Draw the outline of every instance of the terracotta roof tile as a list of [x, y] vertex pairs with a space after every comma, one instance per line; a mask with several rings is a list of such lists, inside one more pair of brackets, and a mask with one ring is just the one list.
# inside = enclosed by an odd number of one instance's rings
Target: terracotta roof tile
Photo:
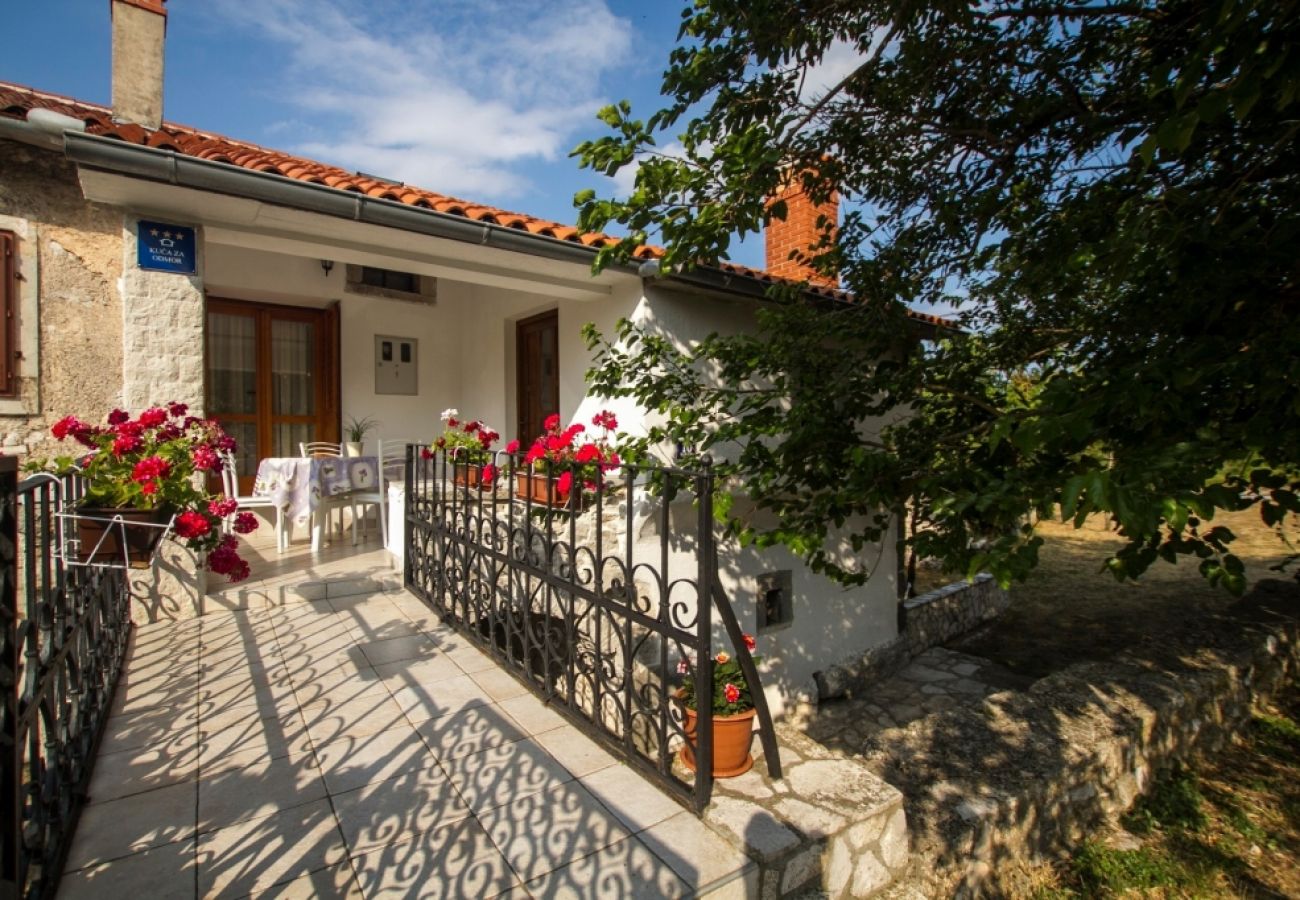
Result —
[[[0, 116], [22, 120], [31, 109], [46, 109], [84, 121], [89, 134], [108, 137], [287, 178], [355, 192], [483, 222], [496, 224], [595, 248], [617, 243], [618, 238], [599, 232], [582, 232], [572, 226], [469, 202], [431, 191], [348, 172], [340, 168], [168, 121], [153, 132], [133, 123], [114, 123], [109, 108], [11, 83], [0, 82]], [[785, 281], [767, 272], [726, 262], [717, 265], [722, 271], [768, 283]], [[637, 259], [648, 260], [663, 257], [663, 248], [643, 244], [633, 252]], [[814, 294], [841, 299], [852, 299], [850, 293], [814, 284], [808, 288]], [[942, 326], [952, 326], [945, 319], [921, 313], [910, 313], [914, 318]]]

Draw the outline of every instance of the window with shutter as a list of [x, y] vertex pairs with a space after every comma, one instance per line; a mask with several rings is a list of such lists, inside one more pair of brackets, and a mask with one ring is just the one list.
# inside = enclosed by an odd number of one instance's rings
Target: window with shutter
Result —
[[17, 241], [14, 232], [0, 231], [0, 317], [0, 397], [14, 397], [17, 393], [17, 322], [20, 293], [18, 284]]

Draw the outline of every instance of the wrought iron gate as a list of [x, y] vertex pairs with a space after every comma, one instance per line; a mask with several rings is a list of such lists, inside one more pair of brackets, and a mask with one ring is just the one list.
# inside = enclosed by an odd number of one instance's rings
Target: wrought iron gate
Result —
[[81, 491], [80, 479], [35, 477], [18, 484], [15, 458], [0, 457], [0, 648], [0, 807], [4, 820], [0, 860], [0, 898], [52, 898], [84, 799], [97, 749], [126, 652], [130, 627], [128, 586], [125, 569], [65, 566], [60, 549], [61, 509]]
[[[594, 474], [577, 466], [536, 473], [501, 453], [496, 467], [459, 466], [442, 450], [432, 455], [411, 446], [406, 467], [405, 583], [447, 622], [465, 634], [560, 713], [697, 810], [708, 804], [712, 787], [712, 710], [700, 703], [695, 752], [699, 768], [693, 779], [672, 763], [676, 749], [687, 737], [675, 693], [683, 678], [694, 679], [697, 696], [712, 697], [714, 609], [753, 691], [769, 771], [780, 774], [772, 724], [754, 665], [718, 579], [713, 517], [713, 475], [707, 464], [699, 470], [625, 465]], [[562, 492], [564, 471], [573, 490]]]

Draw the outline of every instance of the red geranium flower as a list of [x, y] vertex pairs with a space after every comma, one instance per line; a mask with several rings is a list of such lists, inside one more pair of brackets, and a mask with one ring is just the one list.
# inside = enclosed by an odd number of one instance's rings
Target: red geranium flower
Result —
[[556, 480], [555, 484], [556, 494], [562, 499], [566, 497], [570, 494], [572, 487], [573, 477], [571, 472], [565, 470]]
[[516, 454], [520, 448], [520, 442], [517, 440], [512, 440], [506, 445], [505, 450], [508, 454]]
[[195, 510], [187, 510], [176, 517], [174, 528], [176, 532], [180, 537], [188, 539], [201, 537], [211, 531], [211, 524], [207, 516]]
[[116, 408], [108, 414], [107, 421], [110, 426], [116, 426], [122, 424], [130, 419], [129, 413], [119, 408]]
[[545, 419], [543, 425], [544, 429], [548, 431], [559, 428], [560, 416], [557, 414], [553, 414]]
[[176, 402], [172, 402], [168, 404], [168, 409], [171, 415], [176, 418], [182, 418], [187, 414], [188, 410], [187, 404]]
[[583, 464], [597, 462], [602, 459], [602, 455], [601, 450], [594, 444], [588, 443], [579, 448], [575, 455], [576, 462]]
[[221, 466], [220, 458], [211, 446], [201, 445], [194, 449], [192, 453], [192, 459], [196, 469], [202, 471], [219, 471]]
[[155, 407], [146, 410], [140, 414], [139, 420], [140, 425], [146, 428], [152, 428], [162, 424], [168, 419], [168, 412], [164, 409]]
[[114, 439], [112, 446], [113, 453], [119, 457], [136, 450], [143, 446], [143, 442], [138, 436], [131, 434], [123, 434]]
[[157, 456], [151, 456], [137, 462], [133, 468], [132, 479], [138, 482], [143, 482], [165, 477], [170, 472], [171, 466], [167, 461]]
[[256, 516], [250, 512], [240, 512], [235, 517], [233, 525], [233, 529], [236, 533], [245, 534], [252, 532], [258, 528], [258, 522]]
[[592, 420], [592, 424], [605, 430], [609, 431], [617, 428], [617, 420], [613, 413], [608, 411], [600, 411]]
[[724, 685], [724, 696], [727, 702], [733, 704], [739, 700], [740, 692], [737, 686], [729, 682]]
[[223, 497], [209, 502], [208, 509], [211, 514], [220, 518], [224, 518], [236, 512], [238, 508], [238, 502], [231, 498]]
[[747, 633], [743, 635], [743, 640], [746, 647], [751, 652], [756, 649], [756, 641], [753, 635]]

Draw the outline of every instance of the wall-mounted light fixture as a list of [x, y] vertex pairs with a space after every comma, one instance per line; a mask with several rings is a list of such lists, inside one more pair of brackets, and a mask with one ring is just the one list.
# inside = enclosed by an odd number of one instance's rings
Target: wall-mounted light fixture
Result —
[[333, 260], [323, 259], [320, 262], [322, 269], [325, 275], [328, 276], [332, 270], [335, 264]]

